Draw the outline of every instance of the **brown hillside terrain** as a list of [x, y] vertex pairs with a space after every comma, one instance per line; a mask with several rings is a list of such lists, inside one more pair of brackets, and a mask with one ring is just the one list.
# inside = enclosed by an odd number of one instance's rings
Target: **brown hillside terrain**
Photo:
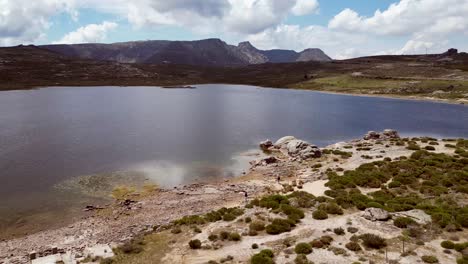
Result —
[[161, 64], [134, 64], [69, 58], [54, 52], [33, 46], [20, 46], [8, 48], [0, 48], [0, 90], [27, 89], [46, 86], [102, 86], [106, 85], [125, 86], [166, 86], [211, 83], [247, 84], [268, 87], [305, 89], [344, 93], [392, 96], [411, 96], [417, 98], [448, 100], [463, 103], [468, 99], [468, 55], [464, 53], [410, 56], [377, 56], [338, 61], [322, 62], [271, 63], [232, 67], [219, 67]]

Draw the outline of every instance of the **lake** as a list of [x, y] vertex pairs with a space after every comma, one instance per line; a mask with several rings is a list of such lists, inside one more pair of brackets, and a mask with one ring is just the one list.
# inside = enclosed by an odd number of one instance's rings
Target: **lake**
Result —
[[[167, 89], [152, 87], [78, 87], [46, 88], [34, 90], [0, 92], [0, 223], [6, 226], [17, 222], [33, 211], [38, 214], [79, 203], [91, 202], [99, 196], [77, 189], [77, 183], [82, 175], [99, 175], [109, 183], [124, 182], [127, 177], [135, 176], [169, 187], [214, 178], [233, 177], [246, 170], [250, 157], [242, 153], [255, 149], [260, 140], [268, 139], [275, 140], [283, 136], [292, 135], [320, 146], [360, 137], [370, 130], [397, 129], [403, 136], [424, 135], [438, 137], [468, 137], [468, 106], [406, 100], [328, 94], [301, 90], [267, 89], [249, 86], [218, 85], [198, 85], [196, 89]], [[88, 184], [94, 183], [88, 179]]]

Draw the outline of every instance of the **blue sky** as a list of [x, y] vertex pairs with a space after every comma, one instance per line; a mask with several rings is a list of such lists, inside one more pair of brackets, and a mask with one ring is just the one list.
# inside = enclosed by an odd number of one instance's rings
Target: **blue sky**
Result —
[[468, 34], [468, 0], [209, 0], [135, 0], [131, 1], [117, 0], [37, 0], [33, 2], [24, 0], [1, 0], [0, 8], [0, 46], [24, 44], [75, 43], [100, 42], [105, 43], [151, 39], [190, 40], [208, 38], [220, 38], [233, 45], [246, 40], [261, 49], [280, 48], [299, 50], [318, 47], [336, 59], [377, 54], [407, 54], [424, 53], [427, 49], [431, 52], [441, 52], [451, 47], [468, 50]]

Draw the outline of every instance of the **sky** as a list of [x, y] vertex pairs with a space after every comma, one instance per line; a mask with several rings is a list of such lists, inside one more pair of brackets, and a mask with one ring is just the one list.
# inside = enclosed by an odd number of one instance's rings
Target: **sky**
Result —
[[22, 44], [43, 44], [108, 43], [141, 40], [192, 40], [210, 38], [218, 38], [235, 45], [242, 41], [249, 41], [258, 48], [263, 49], [279, 48], [300, 51], [307, 48], [319, 48], [335, 59], [342, 59], [367, 55], [439, 53], [453, 47], [463, 51], [468, 51], [468, 0], [207, 0], [0, 0], [0, 46], [10, 46]]

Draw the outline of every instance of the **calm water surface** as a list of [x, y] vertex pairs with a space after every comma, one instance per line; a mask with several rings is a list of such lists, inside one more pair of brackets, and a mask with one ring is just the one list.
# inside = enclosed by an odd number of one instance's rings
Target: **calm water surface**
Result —
[[396, 129], [406, 136], [423, 135], [442, 137], [468, 137], [468, 106], [403, 100], [337, 95], [295, 90], [265, 89], [248, 86], [220, 85], [201, 85], [194, 89], [163, 89], [151, 87], [82, 87], [50, 88], [28, 91], [9, 91], [0, 93], [0, 211], [32, 207], [36, 208], [47, 207], [47, 201], [66, 205], [72, 197], [58, 199], [50, 192], [51, 187], [78, 176], [119, 171], [136, 171], [165, 186], [188, 183], [200, 178], [233, 176], [245, 169], [247, 158], [238, 154], [255, 148], [258, 142], [267, 138], [274, 140], [285, 135], [293, 135], [321, 146], [362, 136], [368, 130]]

